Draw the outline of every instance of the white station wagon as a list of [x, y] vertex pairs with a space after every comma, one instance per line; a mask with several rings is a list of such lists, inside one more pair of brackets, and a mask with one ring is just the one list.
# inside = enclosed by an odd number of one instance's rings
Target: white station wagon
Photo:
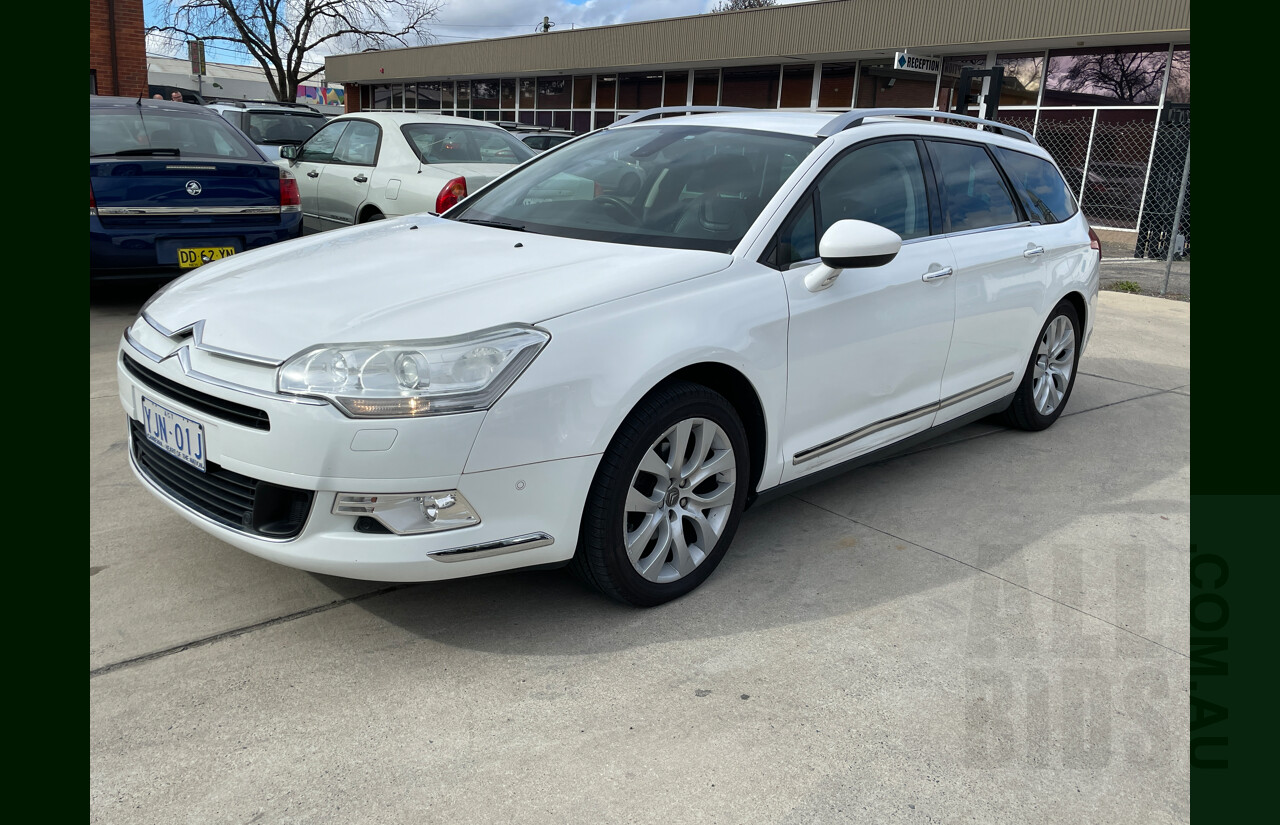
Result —
[[1063, 413], [1093, 324], [1098, 292], [1099, 245], [1049, 155], [1025, 132], [996, 123], [904, 110], [858, 110], [840, 115], [680, 108], [645, 112], [541, 154], [437, 216], [423, 213], [294, 240], [206, 265], [157, 292], [122, 337], [118, 367], [120, 398], [129, 418], [132, 469], [152, 492], [191, 523], [250, 553], [304, 570], [368, 580], [426, 581], [563, 563], [610, 597], [637, 605], [656, 605], [693, 590], [721, 563], [746, 506], [994, 413], [1023, 430], [1043, 430]]

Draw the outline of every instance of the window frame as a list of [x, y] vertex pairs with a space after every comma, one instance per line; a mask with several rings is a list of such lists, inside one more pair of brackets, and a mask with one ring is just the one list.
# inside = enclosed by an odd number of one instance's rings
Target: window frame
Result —
[[[986, 142], [939, 136], [927, 136], [922, 138], [930, 158], [934, 175], [934, 183], [938, 194], [943, 236], [949, 236], [994, 231], [1028, 225], [1032, 223], [1028, 218], [1021, 201], [1005, 171]], [[940, 166], [933, 156], [932, 144], [948, 143], [981, 148], [996, 170], [1001, 183], [1014, 208], [1016, 220], [1012, 222], [970, 229], [953, 230], [951, 226], [951, 218], [946, 201], [946, 193]]]
[[348, 130], [344, 129], [335, 147], [329, 162], [336, 165], [355, 166], [367, 168], [373, 168], [377, 166], [380, 155], [380, 151], [383, 140], [383, 130], [380, 124], [374, 121], [362, 118], [351, 118], [346, 121], [348, 126], [358, 123], [365, 123], [373, 126], [378, 133], [373, 160], [371, 164], [356, 163], [336, 158], [337, 152], [343, 141], [347, 138]]
[[758, 262], [782, 272], [819, 261], [821, 256], [781, 264], [777, 258], [783, 234], [799, 217], [801, 212], [807, 209], [812, 213], [815, 226], [815, 252], [820, 245], [821, 236], [816, 230], [822, 223], [820, 202], [816, 197], [818, 188], [832, 169], [846, 157], [854, 152], [877, 144], [891, 142], [909, 142], [913, 144], [920, 164], [926, 195], [929, 229], [928, 234], [917, 238], [904, 239], [903, 244], [922, 242], [944, 236], [940, 197], [931, 158], [919, 136], [898, 134], [881, 136], [857, 142], [841, 150], [827, 162], [792, 205], [778, 226]]

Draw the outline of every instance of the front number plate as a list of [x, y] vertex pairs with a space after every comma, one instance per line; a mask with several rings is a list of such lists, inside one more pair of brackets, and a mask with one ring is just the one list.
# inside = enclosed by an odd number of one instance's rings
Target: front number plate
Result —
[[198, 267], [206, 263], [218, 260], [232, 255], [236, 252], [234, 247], [225, 247], [197, 248], [181, 248], [177, 250], [179, 268], [186, 269]]
[[181, 460], [197, 468], [202, 472], [206, 471], [204, 427], [201, 423], [179, 414], [141, 396], [141, 409], [147, 437], [150, 441]]

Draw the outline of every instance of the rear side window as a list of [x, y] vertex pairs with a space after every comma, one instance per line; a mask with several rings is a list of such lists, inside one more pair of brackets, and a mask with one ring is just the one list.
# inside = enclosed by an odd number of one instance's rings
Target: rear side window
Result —
[[534, 156], [534, 150], [503, 130], [450, 124], [428, 123], [402, 125], [402, 132], [422, 163], [484, 163], [517, 164]]
[[1076, 213], [1077, 205], [1057, 169], [1049, 161], [1029, 154], [997, 147], [992, 148], [1014, 186], [1026, 212], [1032, 221], [1047, 224], [1062, 222]]
[[959, 232], [1017, 223], [1019, 218], [1017, 209], [996, 166], [982, 146], [953, 142], [929, 141], [930, 151], [942, 188], [944, 213], [948, 221], [947, 232]]

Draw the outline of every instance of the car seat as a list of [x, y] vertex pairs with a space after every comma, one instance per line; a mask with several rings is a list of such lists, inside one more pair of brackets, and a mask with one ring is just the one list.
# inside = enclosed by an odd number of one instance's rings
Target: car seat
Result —
[[736, 239], [746, 231], [755, 215], [753, 193], [757, 188], [751, 163], [742, 155], [718, 154], [712, 156], [694, 172], [688, 184], [688, 190], [703, 192], [685, 208], [672, 231], [678, 236], [717, 239]]

